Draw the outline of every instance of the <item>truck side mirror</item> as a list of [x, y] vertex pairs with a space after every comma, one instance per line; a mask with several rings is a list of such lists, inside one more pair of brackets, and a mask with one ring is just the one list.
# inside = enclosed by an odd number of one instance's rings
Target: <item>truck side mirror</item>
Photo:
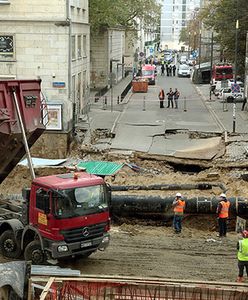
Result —
[[110, 206], [111, 203], [111, 199], [112, 201], [111, 196], [111, 186], [108, 184], [106, 184], [106, 189], [107, 197], [107, 201]]

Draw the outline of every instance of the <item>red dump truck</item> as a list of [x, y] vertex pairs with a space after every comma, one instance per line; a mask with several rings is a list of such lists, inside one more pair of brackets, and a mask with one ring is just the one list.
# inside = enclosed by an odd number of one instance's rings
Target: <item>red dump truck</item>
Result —
[[0, 81], [0, 184], [26, 153], [33, 178], [31, 188], [23, 188], [23, 199], [16, 202], [3, 200], [0, 206], [0, 250], [2, 255], [11, 258], [18, 258], [24, 254], [25, 260], [31, 261], [35, 264], [41, 264], [50, 259], [61, 259], [66, 257], [87, 256], [97, 250], [103, 250], [109, 245], [109, 230], [110, 220], [109, 215], [110, 189], [101, 177], [96, 176], [82, 172], [78, 172], [35, 178], [29, 149], [45, 129], [43, 122], [45, 115], [45, 105], [41, 99], [40, 80], [15, 80], [11, 81]]

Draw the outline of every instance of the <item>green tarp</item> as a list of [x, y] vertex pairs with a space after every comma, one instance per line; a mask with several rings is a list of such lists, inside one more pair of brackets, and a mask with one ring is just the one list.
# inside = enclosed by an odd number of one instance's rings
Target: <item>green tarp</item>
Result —
[[109, 175], [113, 175], [122, 168], [124, 164], [120, 164], [112, 162], [100, 161], [85, 161], [78, 163], [77, 167], [78, 166], [80, 168], [85, 168], [87, 173], [97, 175], [104, 176]]

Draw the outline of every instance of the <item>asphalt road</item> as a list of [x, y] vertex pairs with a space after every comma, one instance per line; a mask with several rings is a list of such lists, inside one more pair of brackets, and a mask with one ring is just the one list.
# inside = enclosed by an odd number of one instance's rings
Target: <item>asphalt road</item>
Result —
[[[169, 77], [160, 75], [160, 70], [158, 69], [157, 81], [155, 86], [149, 86], [148, 93], [132, 93], [129, 100], [116, 125], [115, 130], [116, 134], [110, 145], [112, 149], [130, 150], [146, 152], [151, 154], [172, 155], [176, 150], [180, 150], [202, 141], [188, 139], [184, 133], [177, 134], [175, 139], [172, 135], [168, 140], [165, 135], [165, 131], [177, 129], [194, 131], [213, 132], [219, 132], [220, 128], [215, 121], [189, 78], [179, 78], [176, 76]], [[160, 86], [168, 93], [170, 86], [173, 90], [177, 87], [180, 92], [179, 105], [179, 109], [171, 108], [160, 109], [158, 97]], [[167, 100], [165, 100], [165, 108], [167, 105]]]

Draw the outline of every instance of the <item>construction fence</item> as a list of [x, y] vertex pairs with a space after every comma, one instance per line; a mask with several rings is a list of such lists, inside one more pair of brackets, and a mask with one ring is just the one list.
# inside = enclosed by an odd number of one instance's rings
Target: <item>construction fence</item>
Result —
[[[164, 280], [126, 279], [106, 279], [90, 278], [86, 279], [80, 278], [57, 278], [53, 277], [48, 280], [45, 286], [41, 289], [41, 283], [42, 279], [31, 279], [32, 293], [28, 299], [53, 300], [137, 300], [244, 300], [248, 299], [248, 284], [243, 284], [228, 283], [194, 282], [186, 281], [179, 283], [174, 280], [168, 281]], [[37, 293], [37, 289], [34, 287], [39, 287], [40, 293]]]

